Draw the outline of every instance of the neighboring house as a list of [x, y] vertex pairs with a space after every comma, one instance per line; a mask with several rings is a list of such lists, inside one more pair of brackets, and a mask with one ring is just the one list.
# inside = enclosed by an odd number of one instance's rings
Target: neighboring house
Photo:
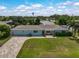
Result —
[[11, 30], [11, 35], [16, 36], [40, 36], [53, 35], [54, 33], [54, 31], [61, 31], [59, 32], [64, 31], [68, 31], [68, 28], [59, 26], [51, 25], [21, 25], [16, 27], [12, 29]]
[[10, 24], [14, 24], [15, 23], [11, 20], [7, 21], [0, 21], [0, 23]]

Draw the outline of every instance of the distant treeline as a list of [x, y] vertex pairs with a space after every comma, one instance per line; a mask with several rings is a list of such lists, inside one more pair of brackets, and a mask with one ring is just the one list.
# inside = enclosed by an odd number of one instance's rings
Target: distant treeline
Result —
[[33, 16], [35, 17], [31, 16], [0, 16], [0, 21], [15, 20], [19, 20], [17, 19], [22, 20], [20, 19], [24, 20], [22, 19], [27, 20], [31, 20], [37, 18], [37, 17], [41, 19], [39, 20], [48, 20], [46, 19], [51, 20], [57, 20], [61, 18], [65, 19], [64, 18], [67, 20], [74, 19], [75, 20], [79, 20], [79, 16], [74, 16], [64, 15], [60, 15], [54, 14], [56, 15], [46, 16]]
[[55, 23], [61, 25], [67, 25], [71, 23], [69, 22], [73, 22], [74, 24], [73, 20], [79, 20], [79, 16], [74, 16], [64, 15], [60, 15], [54, 14], [56, 15], [46, 16], [0, 16], [0, 21], [5, 21], [12, 20], [14, 22], [10, 24], [15, 25], [21, 25], [19, 24], [28, 25], [26, 24], [33, 25], [39, 25], [41, 20], [47, 20], [52, 21], [50, 20], [55, 20]]

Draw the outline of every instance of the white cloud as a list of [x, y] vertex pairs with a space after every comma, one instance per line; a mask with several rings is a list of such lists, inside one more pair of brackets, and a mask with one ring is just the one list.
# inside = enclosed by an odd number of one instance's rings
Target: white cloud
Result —
[[74, 3], [71, 1], [67, 1], [62, 4], [64, 5], [72, 5]]
[[5, 10], [7, 8], [4, 6], [0, 6], [0, 10]]
[[54, 7], [50, 6], [49, 5], [48, 9], [54, 9]]
[[[56, 13], [56, 14], [68, 14], [69, 16], [70, 14], [75, 14], [76, 15], [77, 14], [78, 15], [79, 14], [79, 8], [76, 8], [76, 7], [79, 7], [75, 5], [79, 5], [79, 2], [71, 2], [71, 1], [67, 1], [62, 3], [58, 3], [58, 5], [55, 6], [54, 5], [50, 5], [50, 6], [45, 6], [41, 4], [32, 4], [28, 6], [28, 5], [25, 4], [25, 5], [23, 4], [22, 5], [19, 5], [12, 9], [11, 9], [8, 10], [6, 6], [0, 6], [0, 10], [1, 12], [0, 12], [0, 15], [16, 15], [17, 16], [17, 15], [22, 15], [22, 16], [25, 16], [26, 15], [26, 16], [31, 16], [33, 11], [37, 17], [37, 15], [40, 15], [40, 16], [43, 15], [43, 16], [48, 16]], [[70, 6], [70, 8], [67, 7]], [[73, 6], [73, 7], [72, 6]], [[75, 7], [75, 8], [74, 8]], [[3, 11], [3, 12], [2, 11]]]
[[63, 3], [59, 3], [58, 5], [63, 6], [75, 6], [73, 5], [78, 6], [79, 6], [79, 2], [67, 1]]
[[44, 6], [41, 4], [32, 4], [32, 8], [39, 8]]
[[30, 6], [24, 5], [20, 5], [15, 8], [15, 12], [21, 12], [19, 11], [23, 12], [31, 10], [35, 9], [33, 10], [38, 9], [39, 9], [43, 7], [42, 4], [33, 4]]
[[57, 5], [66, 6], [70, 6], [68, 5], [72, 6], [75, 2], [71, 1], [67, 1], [65, 2], [60, 3]]
[[73, 4], [76, 6], [79, 6], [79, 2], [77, 2]]
[[19, 9], [27, 7], [24, 5], [20, 5], [16, 8]]
[[4, 15], [7, 10], [8, 9], [4, 6], [0, 6], [0, 14], [1, 16]]
[[31, 9], [31, 7], [29, 6], [24, 5], [20, 5], [16, 7], [15, 10], [15, 11], [19, 12], [20, 11], [25, 11]]
[[42, 16], [40, 15], [47, 16], [54, 14], [56, 9], [55, 8], [51, 6], [46, 6], [48, 7], [45, 7], [41, 9], [38, 10], [38, 14], [37, 12], [36, 15]]
[[75, 15], [79, 15], [79, 2], [70, 1], [66, 1], [66, 2], [59, 3], [55, 6], [57, 10], [56, 11], [57, 14], [66, 14], [70, 15], [74, 14]]
[[60, 12], [63, 10], [59, 9], [56, 11]]
[[66, 6], [58, 6], [58, 8], [66, 8]]

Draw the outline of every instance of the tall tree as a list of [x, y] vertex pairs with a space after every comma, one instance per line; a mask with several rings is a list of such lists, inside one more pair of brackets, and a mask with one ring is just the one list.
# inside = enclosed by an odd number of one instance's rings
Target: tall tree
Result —
[[40, 19], [37, 17], [35, 21], [35, 25], [39, 25], [40, 23]]

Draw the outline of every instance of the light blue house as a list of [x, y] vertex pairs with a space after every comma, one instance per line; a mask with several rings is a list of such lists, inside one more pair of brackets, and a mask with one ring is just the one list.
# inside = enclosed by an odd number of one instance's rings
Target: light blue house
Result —
[[16, 27], [12, 29], [11, 30], [11, 35], [16, 36], [39, 36], [52, 35], [54, 34], [54, 31], [60, 31], [65, 30], [63, 31], [68, 31], [68, 28], [59, 26], [51, 25], [21, 25]]

